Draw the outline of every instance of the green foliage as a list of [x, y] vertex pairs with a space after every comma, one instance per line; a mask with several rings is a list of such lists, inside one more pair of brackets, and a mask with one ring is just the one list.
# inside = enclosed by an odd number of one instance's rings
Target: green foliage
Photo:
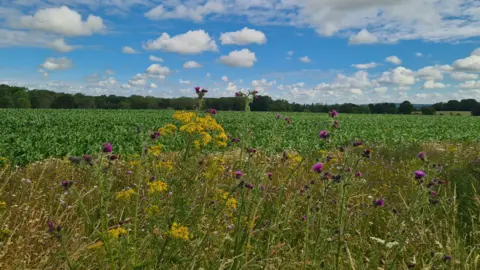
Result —
[[480, 116], [480, 104], [477, 105], [472, 109], [471, 114], [473, 116]]
[[[423, 107], [421, 110], [423, 115], [435, 115], [436, 113], [435, 109], [431, 107]], [[453, 115], [452, 113], [451, 115]]]
[[414, 107], [413, 106], [409, 101], [405, 101], [401, 103], [398, 109], [398, 112], [402, 114], [411, 114], [413, 110]]

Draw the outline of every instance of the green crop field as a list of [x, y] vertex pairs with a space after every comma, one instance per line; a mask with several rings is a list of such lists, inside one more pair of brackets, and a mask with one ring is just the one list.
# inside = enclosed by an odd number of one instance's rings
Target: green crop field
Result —
[[[173, 111], [146, 110], [142, 111], [125, 110], [32, 110], [11, 109], [0, 111], [0, 157], [5, 157], [16, 163], [24, 164], [50, 157], [61, 157], [71, 155], [80, 155], [99, 151], [99, 142], [110, 142], [114, 144], [118, 152], [123, 154], [140, 153], [145, 134], [159, 128], [170, 121]], [[341, 125], [332, 138], [335, 144], [340, 145], [355, 139], [395, 147], [421, 142], [474, 142], [480, 139], [480, 121], [473, 117], [449, 117], [390, 115], [340, 115]], [[282, 113], [282, 119], [276, 120], [276, 113], [251, 112], [247, 118], [243, 112], [219, 112], [215, 117], [231, 137], [243, 137], [248, 133], [250, 139], [249, 146], [271, 151], [282, 151], [286, 149], [295, 149], [301, 151], [320, 147], [317, 142], [312, 144], [312, 138], [316, 138], [320, 130], [328, 128], [330, 124], [326, 115], [310, 113]], [[177, 150], [185, 146], [180, 143], [169, 146]], [[287, 124], [283, 117], [290, 117], [293, 123]], [[249, 126], [248, 131], [243, 128]]]

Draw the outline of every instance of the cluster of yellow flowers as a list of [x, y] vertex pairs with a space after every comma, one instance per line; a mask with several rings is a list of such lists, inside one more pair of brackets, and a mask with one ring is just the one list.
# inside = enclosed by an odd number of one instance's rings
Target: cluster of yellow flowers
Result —
[[148, 150], [148, 153], [155, 156], [159, 156], [161, 154], [162, 146], [160, 145], [153, 145], [155, 146], [151, 146]]
[[149, 193], [151, 194], [157, 192], [161, 192], [167, 190], [168, 186], [167, 183], [166, 183], [162, 181], [153, 181], [155, 182], [150, 182], [148, 183]]
[[[213, 141], [217, 147], [226, 147], [227, 145], [228, 137], [223, 128], [214, 118], [209, 115], [203, 116], [199, 116], [194, 112], [178, 111], [174, 113], [173, 118], [180, 123], [179, 131], [190, 136], [194, 137], [194, 146], [199, 149], [208, 145]], [[172, 124], [168, 124], [158, 130], [163, 135], [173, 134], [178, 128]]]
[[224, 191], [218, 188], [216, 196], [216, 200], [221, 202], [225, 204], [227, 212], [231, 217], [232, 215], [234, 210], [237, 209], [238, 203], [238, 201], [234, 198], [229, 196], [229, 193]]
[[169, 235], [173, 238], [178, 239], [189, 240], [191, 237], [188, 228], [184, 226], [180, 225], [175, 222], [172, 225], [171, 229], [166, 233]]
[[164, 169], [168, 171], [174, 170], [173, 169], [173, 162], [171, 161], [160, 161], [156, 164], [156, 168]]
[[131, 196], [135, 194], [135, 192], [132, 188], [116, 193], [116, 199], [119, 200], [128, 200], [132, 197]]
[[111, 229], [110, 228], [109, 232], [114, 238], [118, 238], [120, 235], [127, 234], [127, 230], [121, 227], [117, 227], [119, 228]]

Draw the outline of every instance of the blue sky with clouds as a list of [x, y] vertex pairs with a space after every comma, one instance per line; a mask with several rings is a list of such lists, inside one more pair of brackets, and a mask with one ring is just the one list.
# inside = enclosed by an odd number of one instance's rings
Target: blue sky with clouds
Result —
[[254, 89], [274, 97], [302, 103], [319, 102], [325, 103], [352, 102], [356, 103], [409, 100], [419, 103], [427, 103], [451, 99], [474, 98], [480, 101], [480, 1], [469, 0], [236, 0], [3, 0], [0, 7], [0, 83], [74, 93], [78, 92], [94, 95], [110, 94], [123, 95], [139, 94], [163, 97], [192, 96], [194, 86], [198, 85], [208, 89], [211, 96], [231, 96], [241, 89]]

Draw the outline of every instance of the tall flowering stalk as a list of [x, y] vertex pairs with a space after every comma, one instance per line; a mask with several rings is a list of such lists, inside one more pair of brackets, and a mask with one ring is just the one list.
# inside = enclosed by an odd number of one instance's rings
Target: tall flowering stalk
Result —
[[201, 111], [204, 103], [204, 95], [209, 91], [205, 89], [201, 89], [201, 88], [197, 86], [195, 89], [198, 99], [197, 111], [196, 111], [198, 116]]
[[238, 98], [242, 98], [245, 102], [245, 112], [250, 112], [250, 104], [256, 99], [258, 99], [258, 95], [257, 97], [258, 91], [256, 90], [250, 90], [246, 93], [241, 92], [243, 91], [236, 92], [235, 95]]

